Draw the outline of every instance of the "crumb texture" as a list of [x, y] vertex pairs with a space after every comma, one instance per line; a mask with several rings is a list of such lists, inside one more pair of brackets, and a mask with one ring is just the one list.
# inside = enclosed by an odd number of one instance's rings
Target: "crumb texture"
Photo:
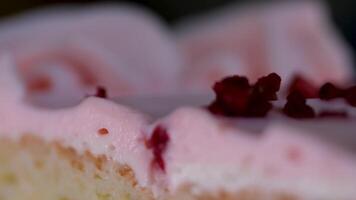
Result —
[[197, 195], [194, 195], [194, 192], [190, 191], [189, 187], [184, 187], [178, 192], [174, 195], [172, 195], [167, 199], [174, 200], [302, 200], [303, 198], [298, 197], [298, 196], [281, 192], [278, 193], [274, 192], [273, 193], [265, 191], [259, 188], [253, 188], [243, 189], [240, 191], [235, 193], [227, 192], [222, 191], [215, 194], [205, 193]]
[[21, 141], [15, 142], [5, 138], [0, 139], [0, 200], [100, 200], [149, 200], [153, 199], [152, 195], [149, 191], [139, 187], [138, 186], [131, 168], [125, 165], [115, 164], [103, 157], [95, 157], [87, 151], [83, 156], [78, 154], [73, 149], [64, 147], [56, 143], [49, 144], [44, 142], [37, 138], [28, 136], [21, 139]]
[[290, 194], [265, 192], [260, 188], [250, 188], [242, 189], [235, 193], [221, 192], [213, 194], [209, 192], [195, 194], [189, 185], [183, 187], [174, 193], [162, 193], [160, 197], [155, 197], [149, 189], [138, 186], [134, 173], [129, 166], [115, 163], [104, 156], [93, 156], [90, 152], [86, 152], [82, 155], [77, 153], [74, 149], [63, 146], [55, 142], [51, 143], [47, 143], [33, 136], [26, 136], [19, 141], [15, 141], [8, 139], [0, 138], [0, 200], [107, 200], [302, 200], [303, 198]]

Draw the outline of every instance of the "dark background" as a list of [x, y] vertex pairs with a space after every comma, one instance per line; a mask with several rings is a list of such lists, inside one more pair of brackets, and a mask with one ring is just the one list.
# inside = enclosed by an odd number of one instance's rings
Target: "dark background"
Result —
[[[167, 23], [171, 24], [183, 17], [196, 14], [222, 6], [231, 3], [242, 3], [261, 2], [265, 2], [268, 0], [189, 0], [119, 0], [113, 1], [85, 0], [11, 0], [11, 1], [0, 2], [0, 16], [7, 16], [12, 15], [35, 8], [40, 8], [49, 5], [54, 5], [64, 3], [89, 4], [97, 2], [129, 2], [139, 4], [144, 6], [151, 10], [163, 18]], [[332, 12], [332, 17], [333, 21], [338, 27], [345, 38], [354, 49], [354, 54], [355, 56], [356, 42], [356, 0], [325, 0]], [[302, 0], [294, 0], [298, 2]]]

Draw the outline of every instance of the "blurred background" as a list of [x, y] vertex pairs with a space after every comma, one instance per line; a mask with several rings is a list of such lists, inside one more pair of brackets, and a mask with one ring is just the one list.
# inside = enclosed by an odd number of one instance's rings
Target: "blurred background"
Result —
[[[356, 79], [353, 71], [356, 55], [356, 23], [355, 1], [326, 0], [321, 3], [310, 3], [311, 0], [278, 1], [286, 4], [279, 4], [274, 0], [134, 0], [127, 1], [70, 0], [13, 0], [0, 3], [0, 20], [24, 13], [49, 7], [54, 8], [49, 12], [64, 11], [59, 5], [78, 7], [109, 3], [130, 3], [146, 9], [163, 20], [163, 25], [154, 20], [150, 21], [150, 14], [141, 16], [133, 12], [117, 12], [119, 7], [111, 6], [116, 9], [114, 15], [107, 15], [111, 9], [106, 8], [97, 12], [79, 9], [69, 12], [59, 12], [56, 18], [50, 18], [47, 12], [31, 22], [24, 20], [31, 15], [20, 18], [19, 23], [9, 20], [0, 30], [0, 49], [11, 52], [27, 87], [29, 101], [41, 106], [58, 107], [76, 105], [87, 95], [93, 93], [97, 85], [105, 87], [112, 97], [141, 95], [148, 96], [175, 94], [206, 94], [211, 92], [211, 85], [225, 76], [236, 74], [247, 76], [253, 82], [267, 73], [277, 72], [284, 80], [283, 92], [288, 93], [287, 85], [298, 77], [303, 77], [311, 88], [320, 86], [327, 81], [342, 85], [348, 84]], [[216, 18], [203, 19], [194, 25], [194, 16], [204, 16], [204, 13], [218, 14], [219, 8], [227, 8], [231, 4], [231, 9], [220, 13], [221, 21]], [[267, 4], [261, 7], [257, 6], [245, 7], [248, 12], [241, 11], [235, 7], [259, 3]], [[342, 35], [343, 41], [335, 31], [334, 26], [329, 27], [331, 21]], [[174, 31], [166, 31], [166, 25]], [[330, 12], [325, 11], [324, 3]]]
[[[126, 2], [138, 4], [147, 8], [163, 18], [168, 24], [172, 24], [185, 17], [192, 16], [233, 3], [236, 4], [240, 4], [256, 2], [263, 2], [274, 1], [272, 0], [125, 0], [113, 0], [109, 1], [95, 0], [14, 0], [10, 1], [2, 1], [0, 4], [0, 16], [5, 17], [13, 15], [29, 10], [42, 7], [60, 4], [86, 4], [112, 2], [117, 2], [119, 3]], [[356, 6], [356, 1], [350, 0], [324, 0], [330, 8], [332, 15], [332, 19], [333, 21], [339, 29], [346, 40], [353, 48], [353, 53], [355, 58], [356, 52], [356, 13], [354, 9]], [[303, 0], [294, 0], [298, 2]]]

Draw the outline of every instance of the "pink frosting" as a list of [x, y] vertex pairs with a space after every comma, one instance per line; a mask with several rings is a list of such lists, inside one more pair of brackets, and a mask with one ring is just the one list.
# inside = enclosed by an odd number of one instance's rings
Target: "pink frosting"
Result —
[[[35, 107], [24, 99], [24, 89], [13, 72], [15, 68], [12, 66], [9, 58], [2, 58], [0, 64], [0, 117], [1, 123], [0, 134], [16, 138], [27, 133], [35, 134], [49, 141], [59, 141], [81, 152], [89, 149], [94, 155], [105, 155], [118, 162], [127, 164], [133, 168], [140, 185], [159, 189], [155, 191], [156, 196], [160, 194], [162, 184], [173, 192], [180, 187], [186, 184], [198, 185], [197, 190], [237, 189], [242, 187], [233, 182], [239, 179], [241, 172], [248, 171], [252, 177], [256, 175], [279, 183], [284, 181], [289, 182], [303, 183], [304, 179], [315, 184], [315, 188], [326, 184], [324, 189], [330, 187], [341, 197], [353, 194], [356, 183], [356, 162], [354, 155], [340, 148], [309, 136], [301, 133], [313, 132], [300, 129], [291, 123], [277, 120], [275, 123], [271, 123], [259, 133], [241, 128], [234, 121], [219, 119], [211, 115], [205, 110], [194, 108], [180, 108], [169, 115], [152, 123], [145, 115], [134, 110], [107, 100], [94, 97], [90, 97], [82, 101], [79, 105], [69, 108], [53, 110]], [[152, 156], [151, 150], [146, 148], [144, 139], [150, 136], [151, 128], [159, 124], [167, 129], [170, 139], [167, 150], [163, 156], [167, 171], [163, 173], [151, 166]], [[98, 131], [102, 128], [106, 128], [109, 133], [101, 136]], [[259, 126], [259, 121], [250, 119], [251, 126]], [[356, 128], [351, 121], [346, 129]], [[259, 179], [248, 183], [252, 185], [259, 183]], [[200, 173], [196, 169], [202, 170], [199, 178], [193, 178]], [[227, 179], [222, 183], [218, 181], [221, 177]], [[229, 171], [230, 183], [225, 171]], [[213, 173], [217, 173], [215, 177], [210, 177]], [[329, 126], [324, 126], [318, 133]], [[190, 173], [191, 167], [194, 174]], [[287, 187], [288, 190], [295, 187]], [[337, 120], [329, 123], [334, 124]], [[303, 188], [299, 190], [305, 192]]]
[[[218, 119], [204, 111], [192, 108], [181, 108], [159, 123], [167, 127], [167, 131], [170, 133], [171, 141], [165, 157], [167, 165], [168, 182], [172, 188], [180, 186], [180, 177], [185, 169], [190, 166], [198, 166], [203, 172], [205, 167], [213, 166], [215, 170], [234, 169], [237, 174], [244, 170], [248, 173], [260, 175], [269, 179], [285, 180], [297, 182], [307, 179], [309, 181], [316, 181], [342, 188], [347, 188], [350, 193], [356, 185], [356, 162], [354, 153], [346, 152], [345, 149], [323, 140], [323, 134], [327, 135], [327, 129], [338, 124], [338, 120], [334, 120], [303, 122], [297, 122], [293, 120], [283, 119], [269, 122], [260, 132], [256, 132], [236, 126], [235, 120]], [[344, 132], [354, 130], [356, 126], [352, 120], [342, 125]], [[240, 119], [244, 123], [250, 123], [247, 127], [260, 126], [261, 120], [248, 119], [244, 120]], [[309, 123], [320, 125], [316, 131], [306, 127]], [[334, 131], [334, 137], [345, 137], [341, 134], [337, 135]], [[351, 139], [355, 140], [356, 135], [352, 134]], [[252, 181], [251, 185], [257, 184]], [[190, 181], [194, 182], [194, 177]], [[214, 185], [218, 187], [223, 185]]]
[[[150, 155], [144, 144], [142, 132], [148, 123], [148, 118], [141, 114], [127, 107], [116, 104], [110, 101], [94, 97], [87, 98], [78, 105], [73, 107], [64, 109], [52, 110], [37, 108], [25, 101], [22, 85], [16, 81], [17, 77], [9, 72], [15, 69], [11, 64], [7, 58], [1, 60], [0, 67], [0, 89], [1, 93], [0, 102], [0, 118], [1, 122], [0, 131], [0, 135], [12, 137], [16, 138], [25, 134], [34, 134], [49, 141], [58, 141], [81, 152], [89, 149], [94, 155], [105, 155], [123, 164], [127, 164], [132, 167], [138, 180], [143, 186], [147, 186], [149, 179], [149, 172]], [[100, 128], [106, 128], [109, 133], [105, 135], [98, 134]]]

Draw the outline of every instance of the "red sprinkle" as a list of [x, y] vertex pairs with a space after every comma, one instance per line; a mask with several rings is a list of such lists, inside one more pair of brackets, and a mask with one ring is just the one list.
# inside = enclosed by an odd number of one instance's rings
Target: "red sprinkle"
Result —
[[306, 118], [313, 118], [315, 117], [315, 113], [313, 109], [313, 108], [306, 104], [306, 100], [304, 96], [299, 92], [297, 91], [293, 91], [293, 92], [289, 94], [287, 98], [287, 102], [284, 107], [283, 110], [283, 111], [286, 115], [290, 117], [299, 119]]
[[334, 111], [336, 110], [324, 110], [320, 112], [318, 116], [320, 118], [330, 117], [337, 118], [346, 118], [348, 117], [348, 113], [346, 111], [342, 110]]
[[97, 86], [96, 90], [96, 94], [94, 96], [101, 98], [107, 98], [107, 92], [105, 88], [101, 86]]
[[167, 145], [170, 139], [166, 129], [165, 128], [161, 126], [157, 126], [153, 131], [153, 132], [151, 136], [146, 142], [147, 148], [152, 149], [152, 152], [154, 157], [152, 161], [153, 165], [157, 166], [163, 171], [165, 171], [165, 163], [162, 155], [165, 151], [167, 147]]
[[326, 83], [321, 87], [319, 91], [319, 95], [320, 99], [325, 100], [331, 100], [336, 98], [340, 98], [344, 96], [345, 95], [345, 91], [342, 89], [337, 87], [331, 83]]
[[106, 128], [102, 128], [98, 130], [98, 134], [101, 135], [105, 135], [109, 134], [109, 132]]
[[288, 87], [288, 93], [292, 93], [293, 91], [297, 91], [303, 95], [303, 97], [308, 98], [317, 98], [318, 96], [318, 90], [316, 86], [310, 81], [304, 78], [300, 75], [295, 75]]

